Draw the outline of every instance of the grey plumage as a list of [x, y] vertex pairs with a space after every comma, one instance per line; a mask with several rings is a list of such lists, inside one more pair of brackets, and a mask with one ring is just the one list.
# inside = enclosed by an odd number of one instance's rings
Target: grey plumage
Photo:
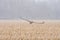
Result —
[[40, 22], [31, 21], [27, 19], [20, 17], [20, 19], [24, 20], [28, 22], [29, 22], [29, 24], [37, 23], [38, 24], [44, 24], [45, 22], [44, 21]]

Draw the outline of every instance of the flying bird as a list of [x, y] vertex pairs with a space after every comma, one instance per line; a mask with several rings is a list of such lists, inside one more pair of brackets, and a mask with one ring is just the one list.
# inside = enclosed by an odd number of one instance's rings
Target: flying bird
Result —
[[30, 23], [29, 24], [37, 23], [38, 24], [44, 24], [45, 22], [44, 21], [40, 22], [35, 22], [27, 19], [21, 18], [19, 18], [26, 21]]

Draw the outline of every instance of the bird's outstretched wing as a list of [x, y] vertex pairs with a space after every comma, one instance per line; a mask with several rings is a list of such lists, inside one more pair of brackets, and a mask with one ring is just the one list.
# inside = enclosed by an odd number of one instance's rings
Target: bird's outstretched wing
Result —
[[28, 22], [33, 22], [29, 20], [21, 17], [19, 18]]
[[21, 17], [19, 18], [23, 20], [24, 20], [30, 23], [30, 24], [35, 23], [40, 24], [44, 24], [46, 22], [42, 21], [44, 22], [37, 22], [31, 21], [27, 19], [25, 19]]
[[40, 24], [44, 24], [46, 22], [43, 21], [41, 22], [35, 22], [33, 23]]

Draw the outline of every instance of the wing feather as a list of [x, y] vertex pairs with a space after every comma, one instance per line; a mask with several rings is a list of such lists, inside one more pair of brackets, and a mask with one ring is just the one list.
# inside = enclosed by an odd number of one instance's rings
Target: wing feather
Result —
[[19, 18], [23, 20], [24, 20], [30, 23], [30, 24], [35, 23], [40, 24], [44, 24], [45, 22], [44, 21], [40, 22], [31, 21], [27, 19], [25, 19], [21, 17]]

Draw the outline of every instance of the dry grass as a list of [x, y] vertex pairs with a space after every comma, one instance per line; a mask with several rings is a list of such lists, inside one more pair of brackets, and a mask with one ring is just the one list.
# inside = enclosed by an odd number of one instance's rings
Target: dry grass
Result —
[[51, 21], [47, 21], [49, 22], [45, 21], [45, 24], [29, 24], [28, 22], [24, 22], [15, 20], [16, 21], [12, 20], [11, 21], [9, 20], [10, 21], [5, 20], [4, 22], [4, 20], [0, 20], [0, 40], [60, 40], [60, 21], [53, 21], [55, 22]]

